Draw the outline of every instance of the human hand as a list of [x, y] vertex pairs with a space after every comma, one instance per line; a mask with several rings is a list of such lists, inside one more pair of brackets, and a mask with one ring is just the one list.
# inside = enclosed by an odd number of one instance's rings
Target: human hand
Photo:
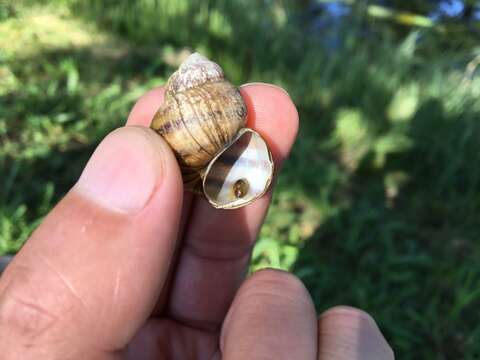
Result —
[[[133, 108], [126, 126], [107, 136], [94, 153], [78, 182], [51, 212], [17, 255], [0, 279], [0, 352], [2, 359], [226, 359], [319, 359], [323, 360], [364, 359], [393, 359], [393, 354], [371, 317], [361, 311], [345, 307], [337, 307], [326, 312], [318, 320], [309, 294], [299, 280], [288, 273], [271, 270], [260, 271], [243, 282], [253, 245], [270, 201], [270, 193], [248, 206], [237, 210], [215, 210], [204, 200], [183, 193], [181, 177], [175, 158], [160, 136], [146, 128], [163, 100], [163, 88], [146, 93]], [[292, 101], [282, 89], [264, 84], [251, 84], [242, 87], [241, 92], [247, 104], [249, 126], [259, 131], [269, 143], [278, 170], [289, 152], [297, 132], [298, 116]]]

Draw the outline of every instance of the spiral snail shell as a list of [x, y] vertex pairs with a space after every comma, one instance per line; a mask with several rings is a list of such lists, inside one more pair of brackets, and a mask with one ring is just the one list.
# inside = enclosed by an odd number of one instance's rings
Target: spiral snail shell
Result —
[[260, 197], [267, 191], [272, 179], [274, 165], [271, 154], [266, 143], [258, 133], [246, 127], [247, 109], [239, 90], [226, 80], [220, 66], [195, 52], [187, 58], [171, 76], [167, 83], [164, 103], [155, 115], [151, 127], [164, 138], [173, 150], [179, 163], [184, 183], [185, 189], [204, 195], [215, 208], [230, 209], [238, 208], [248, 204]]

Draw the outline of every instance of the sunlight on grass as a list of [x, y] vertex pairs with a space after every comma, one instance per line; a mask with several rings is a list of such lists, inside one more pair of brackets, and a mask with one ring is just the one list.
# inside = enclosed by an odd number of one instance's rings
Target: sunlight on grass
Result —
[[101, 46], [107, 41], [107, 37], [78, 20], [73, 19], [67, 8], [59, 9], [53, 14], [51, 9], [36, 6], [29, 9], [22, 9], [20, 16], [8, 19], [0, 23], [0, 37], [2, 41], [1, 51], [3, 56], [9, 58], [20, 59], [37, 55], [44, 50], [75, 47], [94, 46]]
[[341, 160], [345, 167], [352, 171], [356, 169], [359, 163], [365, 155], [370, 149], [372, 140], [367, 126], [368, 122], [364, 119], [365, 115], [358, 109], [340, 109], [336, 116], [336, 124], [335, 135], [340, 144], [341, 150]]
[[273, 202], [253, 253], [251, 271], [266, 267], [291, 270], [305, 282], [319, 311], [338, 304], [357, 306], [372, 313], [401, 359], [474, 359], [479, 350], [480, 328], [474, 314], [479, 303], [479, 273], [480, 161], [480, 79], [476, 65], [477, 47], [467, 53], [445, 53], [426, 29], [413, 30], [398, 41], [363, 32], [364, 21], [348, 22], [347, 27], [333, 30], [340, 36], [335, 44], [325, 43], [325, 32], [314, 30], [315, 13], [298, 11], [299, 2], [254, 2], [239, 0], [209, 2], [153, 0], [108, 2], [97, 0], [43, 0], [41, 5], [28, 5], [18, 1], [0, 14], [0, 254], [15, 253], [49, 210], [75, 182], [90, 154], [109, 131], [123, 125], [134, 102], [147, 91], [162, 84], [191, 51], [200, 51], [220, 63], [231, 81], [237, 85], [250, 81], [273, 82], [286, 87], [300, 113], [300, 132], [294, 148], [276, 181]]
[[393, 122], [400, 122], [407, 121], [411, 120], [415, 113], [418, 107], [419, 97], [419, 86], [415, 83], [410, 85], [407, 87], [403, 87], [398, 90], [393, 97], [391, 102], [388, 107], [387, 112], [387, 117]]

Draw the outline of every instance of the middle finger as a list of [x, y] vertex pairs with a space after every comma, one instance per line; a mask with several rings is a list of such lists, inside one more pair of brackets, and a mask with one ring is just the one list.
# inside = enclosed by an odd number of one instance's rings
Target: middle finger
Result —
[[[267, 195], [248, 206], [235, 210], [218, 210], [211, 207], [205, 199], [197, 198], [193, 204], [183, 243], [179, 255], [178, 264], [174, 274], [167, 310], [169, 316], [185, 324], [203, 329], [216, 330], [223, 320], [235, 293], [243, 280], [249, 263], [251, 250], [269, 205], [271, 196], [271, 191]], [[246, 85], [240, 89], [248, 110], [248, 126], [258, 131], [265, 137], [273, 156], [277, 170], [288, 154], [294, 141], [298, 126], [298, 114], [292, 101], [285, 91], [275, 86], [263, 84]]]

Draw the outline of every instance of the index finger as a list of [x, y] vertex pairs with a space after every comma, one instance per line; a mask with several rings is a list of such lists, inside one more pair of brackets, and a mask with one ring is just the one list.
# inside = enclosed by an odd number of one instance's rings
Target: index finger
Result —
[[[193, 204], [182, 247], [179, 254], [178, 263], [172, 285], [168, 310], [170, 316], [189, 325], [204, 328], [218, 328], [226, 313], [235, 293], [243, 280], [249, 263], [251, 250], [266, 213], [271, 197], [271, 189], [266, 195], [248, 206], [234, 210], [215, 210], [204, 198], [197, 198]], [[251, 84], [239, 88], [246, 103], [248, 112], [248, 126], [253, 128], [263, 136], [272, 152], [277, 173], [290, 151], [298, 129], [298, 114], [292, 101], [286, 92], [278, 87], [266, 84]]]
[[158, 87], [149, 91], [143, 95], [134, 105], [128, 117], [126, 125], [135, 125], [149, 127], [156, 112], [164, 101], [165, 87]]

